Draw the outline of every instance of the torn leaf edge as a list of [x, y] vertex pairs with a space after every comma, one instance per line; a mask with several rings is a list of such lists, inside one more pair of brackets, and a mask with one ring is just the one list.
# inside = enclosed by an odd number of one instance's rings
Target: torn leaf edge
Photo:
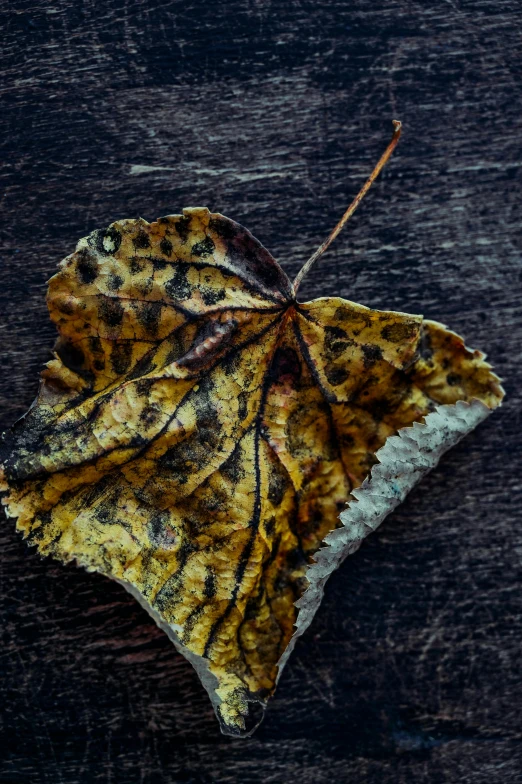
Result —
[[361, 485], [350, 493], [355, 500], [350, 501], [340, 515], [342, 526], [332, 531], [323, 539], [323, 546], [313, 555], [314, 561], [308, 568], [306, 575], [309, 585], [299, 600], [295, 603], [298, 610], [294, 634], [278, 663], [278, 681], [299, 637], [308, 629], [323, 599], [325, 585], [328, 579], [347, 557], [357, 551], [365, 538], [379, 527], [386, 517], [399, 505], [426, 474], [438, 464], [443, 454], [454, 446], [490, 415], [496, 408], [490, 408], [476, 398], [468, 402], [458, 401], [454, 404], [437, 405], [434, 411], [426, 415], [423, 422], [416, 422], [397, 431], [396, 435], [388, 437], [385, 443], [376, 453], [378, 463], [373, 466], [370, 473]]

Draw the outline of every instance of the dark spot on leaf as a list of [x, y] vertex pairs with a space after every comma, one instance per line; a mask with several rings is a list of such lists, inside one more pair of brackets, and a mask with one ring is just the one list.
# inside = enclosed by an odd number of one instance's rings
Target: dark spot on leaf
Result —
[[74, 312], [75, 308], [74, 303], [70, 300], [63, 300], [59, 299], [57, 305], [57, 307], [60, 312], [66, 315], [70, 315]]
[[93, 515], [96, 520], [100, 523], [107, 525], [111, 525], [116, 523], [119, 521], [116, 518], [116, 510], [113, 504], [107, 501], [99, 504], [95, 509]]
[[462, 376], [456, 373], [452, 372], [447, 375], [446, 379], [447, 383], [451, 386], [453, 386], [461, 384], [462, 380]]
[[132, 355], [132, 344], [130, 341], [118, 342], [115, 341], [112, 346], [110, 359], [113, 370], [116, 374], [121, 375], [127, 371], [131, 363]]
[[[369, 313], [362, 312], [345, 306], [338, 306], [334, 315], [334, 320], [345, 323], [353, 329], [356, 324], [359, 328], [359, 333], [363, 327], [369, 325], [370, 321]], [[358, 332], [354, 333], [358, 335]]]
[[238, 444], [228, 459], [221, 467], [220, 472], [223, 476], [234, 484], [236, 484], [245, 477], [245, 471], [242, 464], [242, 452]]
[[118, 290], [124, 283], [124, 279], [119, 275], [114, 273], [110, 273], [108, 277], [107, 286], [109, 290], [114, 291]]
[[299, 547], [297, 547], [287, 553], [287, 564], [290, 569], [294, 570], [302, 568], [306, 565], [306, 559], [302, 551]]
[[276, 352], [269, 371], [270, 379], [277, 382], [299, 381], [301, 375], [301, 364], [298, 356], [295, 350], [291, 348], [279, 348]]
[[122, 321], [124, 313], [124, 309], [120, 302], [115, 298], [105, 297], [101, 297], [99, 303], [98, 310], [99, 318], [109, 326], [118, 326]]
[[64, 338], [59, 338], [55, 345], [55, 351], [66, 367], [75, 372], [81, 372], [84, 367], [84, 354], [80, 347], [76, 345], [74, 345]]
[[326, 327], [324, 331], [325, 333], [324, 347], [328, 358], [332, 360], [337, 358], [346, 351], [349, 346], [354, 345], [354, 341], [349, 339], [345, 331], [338, 327]]
[[177, 538], [176, 533], [170, 526], [170, 518], [168, 512], [162, 510], [158, 510], [153, 513], [149, 519], [148, 524], [148, 538], [152, 545], [158, 548], [165, 549], [173, 546], [176, 542]]
[[416, 330], [416, 324], [408, 323], [396, 322], [398, 323], [387, 324], [381, 331], [381, 337], [387, 341], [393, 343], [398, 343], [406, 341], [412, 338]]
[[152, 276], [150, 277], [142, 277], [135, 285], [140, 297], [145, 298], [150, 294], [154, 286], [154, 280]]
[[221, 491], [217, 488], [212, 488], [211, 493], [198, 497], [194, 499], [194, 507], [198, 513], [198, 521], [191, 520], [191, 524], [194, 528], [194, 531], [201, 531], [205, 526], [204, 520], [207, 525], [212, 522], [212, 514], [218, 511], [222, 511], [227, 505], [229, 500], [226, 492]]
[[279, 506], [283, 499], [287, 485], [287, 481], [282, 473], [274, 471], [271, 471], [269, 478], [268, 498], [274, 506]]
[[350, 346], [355, 344], [351, 341], [337, 341], [332, 343], [330, 347], [330, 354], [333, 359], [337, 358], [343, 354]]
[[238, 417], [241, 422], [245, 420], [248, 414], [248, 406], [249, 396], [248, 392], [243, 391], [238, 394]]
[[89, 346], [92, 353], [97, 354], [104, 354], [103, 349], [100, 338], [97, 336], [93, 336], [89, 338]]
[[368, 368], [375, 364], [378, 361], [382, 359], [382, 352], [381, 348], [377, 345], [371, 344], [365, 344], [361, 346], [363, 354], [363, 359], [364, 367]]
[[429, 361], [432, 359], [433, 355], [432, 341], [431, 336], [428, 331], [424, 328], [422, 328], [420, 337], [419, 346], [419, 351], [420, 355], [425, 361]]
[[202, 286], [200, 290], [203, 301], [205, 305], [209, 306], [213, 305], [222, 300], [226, 297], [226, 292], [224, 288], [218, 289], [213, 289], [209, 287]]
[[207, 566], [207, 572], [205, 577], [203, 594], [206, 598], [210, 599], [214, 597], [216, 593], [217, 589], [217, 584], [215, 572], [213, 570], [210, 566]]
[[162, 270], [166, 268], [168, 263], [165, 260], [158, 257], [154, 257], [148, 260], [152, 261], [151, 262], [154, 270], [157, 271]]
[[[142, 376], [146, 375], [156, 369], [156, 365], [150, 352], [148, 353], [137, 362], [129, 376], [130, 379], [138, 378]], [[149, 384], [153, 383], [145, 379], [143, 383]], [[138, 394], [145, 394], [145, 392], [138, 391]], [[148, 391], [149, 387], [147, 387], [147, 395]]]
[[326, 336], [325, 340], [330, 343], [338, 339], [347, 339], [348, 336], [345, 330], [339, 327], [326, 326], [324, 329], [325, 335]]
[[78, 260], [76, 267], [79, 278], [83, 284], [89, 285], [96, 279], [99, 269], [98, 263], [94, 257], [90, 256], [89, 252], [85, 250], [80, 252], [82, 254]]
[[174, 226], [178, 235], [183, 243], [187, 241], [189, 233], [190, 217], [188, 216], [184, 216], [174, 223]]
[[105, 230], [98, 230], [91, 233], [88, 238], [88, 242], [90, 246], [95, 248], [101, 255], [112, 255], [117, 252], [121, 244], [122, 238], [121, 233], [115, 228], [110, 226]]
[[289, 415], [285, 424], [286, 445], [289, 452], [292, 456], [298, 459], [309, 453], [309, 449], [302, 425], [303, 420], [306, 418], [306, 413], [303, 409], [297, 408]]
[[150, 390], [154, 383], [153, 379], [140, 379], [136, 384], [136, 393], [140, 396], [144, 397], [148, 397]]
[[168, 513], [163, 511], [156, 512], [150, 517], [148, 525], [149, 531], [149, 536], [155, 544], [161, 537], [165, 526], [169, 518]]
[[161, 406], [157, 403], [152, 403], [144, 408], [139, 417], [141, 422], [147, 427], [149, 427], [155, 423], [160, 418], [161, 414]]
[[196, 413], [197, 423], [197, 430], [200, 440], [210, 448], [216, 448], [220, 442], [219, 427], [219, 423], [220, 419], [218, 410], [213, 402], [211, 394], [213, 390], [213, 385], [208, 377], [202, 379], [199, 384], [199, 388], [193, 395], [192, 402]]
[[276, 522], [275, 517], [273, 516], [271, 517], [265, 521], [265, 529], [266, 533], [269, 537], [273, 536], [275, 530]]
[[209, 458], [209, 447], [200, 441], [199, 433], [194, 433], [184, 441], [168, 449], [158, 461], [158, 465], [166, 471], [169, 479], [173, 479], [180, 484], [185, 484], [192, 473], [198, 470], [206, 464]]
[[133, 244], [136, 249], [146, 249], [150, 247], [150, 239], [148, 233], [142, 230], [133, 238]]
[[[178, 561], [176, 573], [167, 580], [158, 593], [154, 601], [154, 606], [158, 608], [161, 612], [167, 613], [177, 601], [181, 598], [182, 594], [184, 576], [183, 571], [190, 556], [197, 548], [193, 543], [185, 539], [181, 544], [177, 552], [177, 557]], [[165, 615], [169, 620], [169, 614]]]
[[190, 298], [192, 293], [192, 288], [187, 279], [187, 275], [189, 268], [189, 264], [182, 262], [178, 262], [174, 267], [174, 273], [172, 277], [165, 285], [165, 290], [170, 298], [181, 301]]
[[223, 371], [227, 376], [232, 375], [238, 371], [240, 367], [241, 363], [241, 355], [237, 352], [231, 351], [223, 357], [220, 361], [220, 366]]
[[207, 236], [204, 240], [193, 245], [191, 251], [193, 255], [200, 257], [211, 255], [215, 249], [215, 245], [211, 237]]
[[47, 511], [36, 514], [35, 521], [39, 523], [38, 527], [29, 532], [27, 539], [28, 543], [32, 544], [36, 544], [41, 541], [48, 534], [48, 530], [52, 523], [52, 515], [51, 511]]
[[349, 448], [353, 447], [355, 443], [355, 439], [354, 438], [351, 434], [347, 433], [343, 433], [340, 437], [340, 442], [342, 446]]
[[170, 256], [172, 252], [173, 248], [172, 243], [169, 239], [165, 238], [163, 238], [160, 243], [160, 249], [163, 254], [167, 256]]
[[374, 400], [367, 404], [367, 408], [377, 423], [381, 422], [383, 418], [393, 412], [394, 408], [394, 401], [383, 398], [376, 400]]
[[325, 374], [329, 383], [333, 386], [337, 386], [346, 381], [350, 374], [348, 370], [342, 367], [336, 366], [327, 366], [325, 369]]
[[146, 265], [145, 261], [136, 257], [132, 257], [129, 264], [129, 269], [132, 274], [137, 274], [142, 272]]
[[162, 303], [158, 301], [147, 302], [137, 303], [137, 316], [138, 320], [151, 336], [155, 336], [157, 332], [161, 316], [162, 308]]

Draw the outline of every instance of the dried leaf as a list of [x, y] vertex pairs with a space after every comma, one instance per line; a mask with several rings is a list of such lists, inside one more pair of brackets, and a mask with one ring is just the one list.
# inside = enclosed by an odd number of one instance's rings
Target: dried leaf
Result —
[[197, 670], [211, 697], [224, 732], [244, 736], [257, 727], [282, 665], [298, 634], [308, 625], [320, 600], [324, 583], [331, 571], [396, 504], [439, 456], [501, 401], [502, 389], [480, 352], [467, 350], [462, 339], [438, 323], [402, 313], [378, 311], [335, 297], [297, 304], [292, 284], [273, 258], [247, 230], [221, 215], [197, 207], [153, 222], [122, 219], [82, 240], [49, 283], [48, 306], [59, 333], [54, 359], [46, 365], [37, 399], [25, 417], [5, 436], [1, 454], [8, 515], [18, 518], [17, 527], [41, 554], [76, 563], [120, 581], [146, 608]]

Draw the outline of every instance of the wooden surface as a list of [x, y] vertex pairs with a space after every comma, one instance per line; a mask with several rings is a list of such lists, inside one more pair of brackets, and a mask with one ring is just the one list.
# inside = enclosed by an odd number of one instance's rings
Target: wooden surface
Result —
[[521, 275], [520, 248], [522, 10], [518, 0], [349, 2], [304, 0], [152, 3], [133, 0], [35, 2], [3, 0], [1, 251], [0, 281], [2, 346], [1, 426], [8, 427], [30, 404], [55, 335], [44, 306], [45, 282], [80, 237], [120, 217], [154, 217], [203, 204], [247, 225], [292, 274], [326, 236], [390, 139], [392, 116], [403, 120], [404, 134], [394, 158], [349, 226], [302, 286], [303, 296], [341, 295], [367, 305], [424, 314], [448, 324], [489, 355], [506, 384], [507, 404], [454, 450], [332, 579], [319, 615], [296, 649], [261, 728], [251, 740], [222, 738], [208, 700], [192, 669], [123, 589], [101, 577], [39, 558], [22, 542], [10, 520], [1, 524], [1, 782], [138, 784], [268, 782], [379, 784], [425, 783], [518, 784], [522, 777], [522, 632], [521, 427]]

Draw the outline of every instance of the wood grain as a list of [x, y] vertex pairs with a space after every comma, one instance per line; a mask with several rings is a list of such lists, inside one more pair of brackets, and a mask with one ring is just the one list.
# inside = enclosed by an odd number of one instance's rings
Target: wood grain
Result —
[[522, 635], [521, 430], [521, 231], [520, 227], [522, 11], [516, 0], [394, 0], [390, 2], [281, 0], [146, 3], [133, 0], [72, 2], [1, 1], [3, 39], [0, 92], [3, 148], [0, 290], [2, 336], [1, 427], [8, 427], [30, 404], [55, 335], [45, 307], [45, 281], [82, 236], [121, 217], [155, 217], [203, 204], [245, 224], [293, 275], [337, 221], [387, 143], [395, 116], [404, 123], [403, 137], [394, 158], [344, 232], [302, 285], [303, 296], [340, 295], [367, 305], [416, 313], [445, 322], [491, 356], [509, 395], [503, 408], [456, 448], [330, 582], [320, 615], [297, 647], [260, 731], [249, 741], [222, 738], [207, 699], [192, 670], [123, 589], [98, 576], [39, 559], [4, 520], [1, 527], [1, 783], [122, 784], [269, 782], [380, 784], [427, 783], [518, 784], [522, 775], [522, 669], [519, 644]]

